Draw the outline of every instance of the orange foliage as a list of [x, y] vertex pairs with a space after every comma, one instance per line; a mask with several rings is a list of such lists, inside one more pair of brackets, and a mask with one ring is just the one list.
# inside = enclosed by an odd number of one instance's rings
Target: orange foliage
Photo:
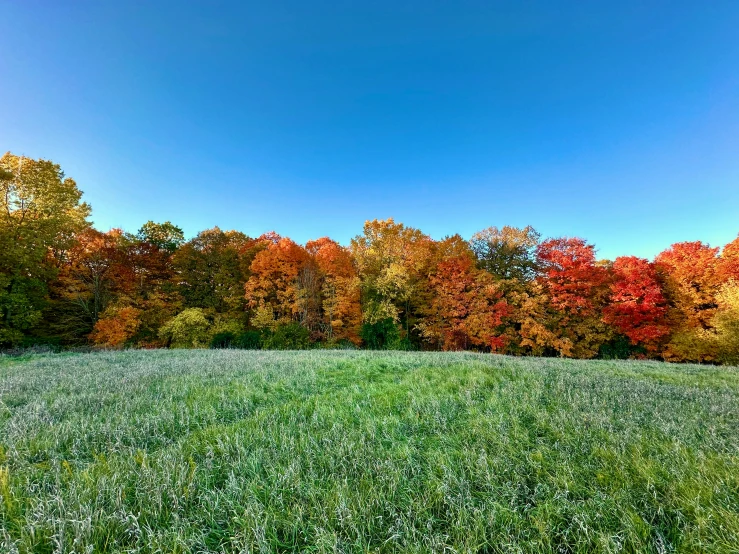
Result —
[[271, 311], [274, 320], [283, 322], [296, 321], [301, 311], [301, 298], [299, 294], [298, 277], [301, 271], [308, 266], [311, 257], [304, 248], [287, 238], [282, 238], [275, 242], [270, 242], [267, 248], [256, 254], [250, 268], [251, 275], [245, 286], [246, 296], [250, 308]]
[[718, 290], [718, 281], [716, 271], [718, 248], [713, 248], [698, 241], [674, 244], [656, 257], [655, 262], [657, 269], [665, 278], [665, 292], [672, 307], [671, 314], [674, 326], [698, 329], [710, 328], [710, 321], [714, 314], [717, 306], [715, 296]]
[[96, 322], [109, 303], [116, 297], [132, 295], [136, 287], [136, 274], [127, 249], [127, 239], [120, 229], [113, 229], [106, 233], [89, 228], [77, 235], [75, 244], [66, 254], [66, 261], [60, 268], [59, 280], [62, 296], [81, 307], [92, 323]]
[[130, 306], [117, 309], [110, 309], [106, 310], [101, 318], [95, 324], [93, 331], [90, 335], [90, 339], [96, 344], [113, 348], [120, 348], [135, 335], [138, 330], [141, 323], [140, 318], [141, 311]]
[[359, 331], [362, 315], [361, 311], [359, 278], [351, 257], [349, 250], [330, 239], [325, 237], [306, 243], [306, 249], [313, 257], [321, 273], [322, 283], [321, 287], [323, 320], [326, 330], [327, 338], [337, 340], [346, 339], [359, 344]]
[[444, 259], [438, 263], [434, 272], [429, 279], [431, 293], [430, 303], [424, 310], [425, 316], [418, 325], [423, 336], [432, 343], [436, 343], [444, 350], [462, 350], [474, 346], [489, 348], [495, 352], [503, 346], [503, 341], [496, 331], [507, 311], [507, 305], [489, 273], [476, 269], [472, 255], [461, 255]]
[[[64, 229], [64, 239], [40, 257], [51, 265], [30, 289], [48, 304], [44, 310], [32, 314], [35, 335], [54, 337], [64, 344], [74, 344], [84, 335], [97, 344], [113, 348], [135, 343], [161, 346], [160, 329], [176, 314], [198, 309], [237, 332], [250, 328], [274, 329], [295, 321], [309, 330], [312, 341], [348, 340], [360, 345], [360, 329], [369, 345], [457, 350], [471, 348], [509, 353], [582, 357], [630, 355], [644, 348], [652, 356], [674, 361], [725, 361], [737, 359], [739, 236], [720, 251], [698, 241], [673, 244], [653, 261], [631, 256], [618, 257], [614, 262], [596, 260], [594, 247], [578, 238], [541, 239], [533, 228], [491, 227], [474, 234], [469, 242], [457, 235], [438, 240], [391, 219], [367, 221], [347, 249], [326, 236], [301, 245], [270, 231], [255, 239], [236, 231], [207, 229], [185, 243], [182, 230], [171, 224], [147, 222], [135, 236], [116, 228], [104, 233], [81, 225]], [[28, 270], [12, 279], [32, 279]]]
[[720, 257], [717, 261], [716, 266], [716, 278], [722, 285], [732, 280], [739, 282], [739, 235], [738, 237], [729, 243], [722, 249]]

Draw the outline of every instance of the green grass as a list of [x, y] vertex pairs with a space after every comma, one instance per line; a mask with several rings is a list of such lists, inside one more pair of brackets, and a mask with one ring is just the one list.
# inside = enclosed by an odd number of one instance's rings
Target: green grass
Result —
[[0, 358], [0, 552], [739, 552], [739, 369], [626, 361], [572, 361], [448, 353], [196, 351], [129, 351], [37, 356], [19, 360]]

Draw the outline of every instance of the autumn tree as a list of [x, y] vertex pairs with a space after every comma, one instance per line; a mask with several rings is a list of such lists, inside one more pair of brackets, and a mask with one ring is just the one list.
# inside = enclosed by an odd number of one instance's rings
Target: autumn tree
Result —
[[176, 226], [169, 221], [162, 223], [156, 223], [150, 220], [143, 225], [138, 231], [137, 236], [140, 243], [148, 244], [153, 246], [157, 249], [172, 254], [184, 243], [184, 234], [181, 228]]
[[325, 338], [329, 340], [340, 340], [345, 339], [355, 343], [359, 343], [359, 330], [361, 323], [360, 281], [349, 250], [330, 239], [326, 237], [306, 243], [306, 249], [313, 259], [320, 273], [321, 320]]
[[693, 328], [709, 328], [711, 318], [716, 308], [715, 294], [718, 288], [715, 272], [717, 263], [718, 248], [713, 248], [698, 241], [674, 244], [656, 257], [655, 264], [666, 280], [666, 290], [670, 303], [683, 323]]
[[529, 346], [522, 349], [521, 344], [524, 339], [521, 335], [522, 322], [526, 320], [534, 292], [533, 287], [537, 266], [535, 249], [540, 240], [540, 234], [531, 226], [520, 228], [506, 226], [502, 228], [490, 227], [474, 234], [469, 243], [474, 254], [479, 268], [488, 272], [496, 280], [496, 285], [506, 302], [508, 311], [499, 329], [500, 337], [505, 345], [504, 353], [517, 354], [530, 351]]
[[717, 282], [722, 285], [732, 280], [739, 281], [739, 236], [723, 247], [719, 258], [716, 263], [716, 267], [715, 274]]
[[[126, 338], [126, 342], [147, 345], [160, 345], [158, 330], [164, 322], [179, 311], [181, 304], [178, 292], [173, 284], [172, 248], [178, 239], [170, 237], [169, 244], [147, 236], [144, 230], [168, 229], [177, 235], [178, 229], [169, 223], [160, 225], [149, 221], [136, 236], [116, 229], [104, 233], [90, 228], [78, 234], [72, 247], [65, 253], [60, 262], [59, 280], [51, 286], [51, 308], [47, 316], [49, 330], [65, 342], [70, 343], [88, 334], [93, 327], [117, 333], [123, 328], [118, 325], [126, 321], [125, 330], [134, 330], [134, 335]], [[89, 335], [94, 341], [111, 346], [115, 343], [100, 333]], [[136, 326], [131, 325], [132, 313], [136, 314]], [[100, 319], [106, 320], [98, 325]]]
[[[250, 268], [251, 275], [245, 285], [245, 296], [248, 307], [256, 311], [252, 321], [255, 326], [265, 329], [276, 329], [277, 325], [293, 322], [303, 323], [307, 326], [318, 318], [313, 312], [320, 301], [316, 302], [310, 299], [311, 308], [306, 308], [309, 299], [305, 297], [307, 293], [304, 289], [308, 280], [315, 280], [305, 273], [318, 271], [311, 262], [311, 257], [305, 249], [290, 239], [282, 238], [277, 242], [269, 242], [266, 248], [256, 254]], [[311, 294], [317, 294], [317, 287], [312, 286]]]
[[707, 339], [714, 344], [710, 350], [715, 352], [717, 360], [726, 364], [739, 365], [739, 280], [731, 279], [722, 285], [716, 297], [718, 308], [712, 320], [713, 331]]
[[141, 324], [140, 317], [141, 311], [131, 306], [117, 307], [114, 306], [107, 309], [96, 322], [89, 338], [97, 345], [112, 348], [118, 348], [122, 347], [134, 337], [138, 331]]
[[447, 350], [474, 349], [509, 353], [582, 357], [607, 356], [621, 348], [627, 355], [639, 352], [674, 361], [739, 363], [739, 236], [720, 250], [697, 241], [674, 244], [652, 262], [629, 255], [610, 261], [596, 261], [594, 247], [579, 238], [541, 239], [533, 227], [489, 227], [467, 241], [456, 235], [437, 240], [391, 219], [367, 221], [348, 249], [326, 237], [300, 245], [271, 231], [254, 240], [239, 232], [207, 229], [185, 243], [183, 230], [169, 222], [146, 222], [134, 235], [117, 228], [101, 233], [86, 222], [90, 212], [76, 185], [54, 163], [6, 154], [0, 158], [0, 348], [34, 340], [72, 344], [87, 340], [104, 347], [147, 346], [203, 347], [217, 335], [235, 344], [247, 326], [252, 326], [250, 343], [275, 348], [304, 348], [312, 341], [348, 341], [374, 348], [435, 348]]
[[529, 297], [525, 304], [530, 311], [521, 323], [522, 344], [543, 353], [550, 352], [569, 357], [591, 358], [597, 355], [600, 347], [611, 338], [610, 328], [602, 321], [602, 310], [607, 300], [609, 275], [605, 268], [596, 264], [594, 247], [580, 238], [559, 238], [546, 240], [537, 246], [536, 258], [539, 271], [536, 281], [536, 294]]
[[417, 298], [422, 284], [428, 277], [432, 260], [433, 241], [420, 231], [389, 220], [366, 221], [362, 234], [351, 240], [351, 250], [360, 276], [363, 318], [365, 322], [372, 324], [388, 319], [401, 324], [407, 338], [416, 324], [418, 317]]
[[712, 330], [710, 340], [713, 346], [710, 350], [714, 352], [717, 360], [726, 364], [739, 365], [739, 236], [723, 248], [719, 259], [716, 265], [716, 278], [720, 287], [716, 295], [717, 310], [711, 321]]
[[135, 335], [129, 339], [141, 345], [150, 346], [157, 346], [161, 345], [158, 335], [159, 328], [169, 319], [179, 312], [182, 306], [182, 299], [175, 280], [174, 255], [179, 247], [185, 242], [182, 230], [170, 222], [159, 223], [147, 221], [135, 235], [127, 235], [126, 256], [132, 275], [134, 288], [129, 294], [126, 304], [118, 302], [116, 309], [122, 309], [125, 305], [138, 311], [138, 324]]
[[[557, 354], [569, 344], [563, 341], [556, 326], [556, 317], [550, 304], [545, 285], [542, 279], [532, 281], [524, 292], [516, 293], [512, 309], [511, 323], [504, 334], [508, 336], [509, 353], [540, 356]], [[564, 353], [559, 355], [568, 355]]]
[[130, 257], [130, 238], [121, 229], [113, 229], [105, 233], [89, 228], [76, 235], [74, 244], [65, 254], [59, 269], [59, 280], [53, 284], [51, 291], [54, 308], [54, 317], [50, 318], [50, 328], [66, 342], [73, 342], [75, 336], [87, 335], [107, 308], [115, 303], [121, 306], [130, 304], [136, 289], [136, 273]]
[[613, 278], [610, 284], [610, 296], [608, 305], [603, 308], [603, 319], [620, 333], [628, 338], [632, 345], [642, 346], [649, 352], [656, 353], [661, 342], [669, 333], [670, 329], [666, 319], [667, 305], [655, 268], [648, 260], [632, 256], [624, 256], [616, 259], [611, 267]]
[[491, 274], [476, 267], [474, 256], [467, 245], [458, 236], [443, 240], [439, 250], [450, 255], [442, 255], [432, 272], [428, 281], [430, 295], [427, 304], [421, 308], [423, 316], [418, 325], [422, 336], [428, 341], [444, 350], [462, 350], [474, 347], [479, 347], [495, 351], [504, 346], [498, 329], [507, 310], [507, 306]]
[[81, 201], [82, 194], [72, 178], [66, 178], [59, 165], [47, 160], [35, 160], [6, 153], [0, 160], [0, 346], [18, 343], [29, 329], [39, 322], [47, 301], [48, 285], [56, 277], [57, 269], [55, 258], [68, 248], [74, 239], [74, 235], [88, 225], [86, 219], [90, 212], [89, 206]]
[[699, 241], [674, 244], [655, 258], [655, 266], [664, 283], [665, 295], [668, 301], [668, 316], [672, 332], [670, 340], [663, 351], [663, 357], [671, 361], [712, 361], [715, 353], [705, 350], [706, 342], [702, 340], [703, 332], [712, 329], [711, 321], [716, 311], [717, 305], [716, 296], [719, 286], [716, 272], [718, 248], [714, 248]]

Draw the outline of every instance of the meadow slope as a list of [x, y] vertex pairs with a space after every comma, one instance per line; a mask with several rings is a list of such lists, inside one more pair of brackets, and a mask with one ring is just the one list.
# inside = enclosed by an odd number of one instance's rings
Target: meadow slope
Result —
[[199, 351], [161, 351], [42, 355], [22, 359], [0, 358], [0, 551], [5, 552], [615, 552], [737, 552], [739, 548], [739, 369], [629, 361], [575, 361], [454, 353]]

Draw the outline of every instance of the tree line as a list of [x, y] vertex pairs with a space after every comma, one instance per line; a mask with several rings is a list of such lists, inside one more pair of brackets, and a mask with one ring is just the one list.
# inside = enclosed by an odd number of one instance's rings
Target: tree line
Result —
[[698, 241], [676, 243], [651, 260], [630, 256], [598, 261], [593, 245], [580, 238], [542, 238], [534, 228], [489, 227], [466, 240], [457, 234], [437, 241], [420, 231], [389, 219], [369, 221], [347, 247], [327, 237], [301, 244], [272, 232], [253, 238], [239, 232], [211, 228], [186, 241], [181, 229], [169, 222], [147, 222], [134, 234], [116, 228], [103, 233], [88, 222], [91, 211], [74, 181], [52, 162], [5, 154], [0, 160], [0, 348], [40, 345], [121, 347], [346, 348], [451, 350], [473, 350], [519, 355], [621, 358], [633, 357], [695, 362], [739, 364], [739, 237], [720, 249]]

